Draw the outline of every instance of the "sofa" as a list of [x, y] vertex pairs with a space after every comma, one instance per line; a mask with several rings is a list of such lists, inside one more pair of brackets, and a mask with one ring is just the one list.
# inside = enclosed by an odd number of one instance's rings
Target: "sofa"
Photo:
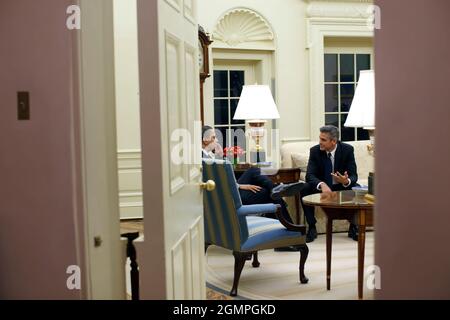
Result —
[[[301, 170], [301, 180], [305, 180], [310, 148], [319, 143], [316, 141], [303, 141], [301, 142], [293, 142], [284, 144], [281, 148], [281, 167], [286, 168], [299, 167]], [[369, 143], [368, 141], [349, 142], [354, 148], [355, 158], [357, 166], [358, 182], [361, 185], [367, 185], [369, 172], [374, 170], [374, 157], [368, 152], [367, 147]], [[315, 214], [317, 221], [316, 227], [318, 233], [326, 233], [326, 221], [324, 213], [320, 208], [316, 208]], [[341, 232], [348, 231], [348, 222], [344, 220], [339, 220], [333, 222], [333, 232]], [[292, 198], [286, 199], [289, 208], [296, 208]], [[302, 214], [302, 221], [304, 221], [303, 212]]]

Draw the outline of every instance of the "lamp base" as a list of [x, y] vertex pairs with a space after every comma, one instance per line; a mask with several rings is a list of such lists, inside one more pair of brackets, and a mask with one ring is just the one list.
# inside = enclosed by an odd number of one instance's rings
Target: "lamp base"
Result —
[[370, 203], [374, 203], [375, 201], [375, 196], [367, 193], [364, 197], [366, 201]]
[[374, 172], [369, 172], [368, 183], [368, 194], [373, 195], [374, 195]]
[[368, 192], [365, 196], [365, 200], [368, 202], [373, 203], [375, 202], [374, 187], [374, 173], [372, 172], [369, 173], [368, 182]]
[[253, 163], [259, 163], [266, 162], [266, 155], [265, 151], [251, 151], [250, 154], [250, 162]]

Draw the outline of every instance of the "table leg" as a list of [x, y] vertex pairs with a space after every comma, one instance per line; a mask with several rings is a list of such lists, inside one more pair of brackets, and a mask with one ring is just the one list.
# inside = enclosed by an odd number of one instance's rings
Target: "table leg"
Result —
[[295, 201], [296, 217], [296, 222], [297, 224], [301, 224], [300, 217], [300, 210], [299, 206], [300, 202], [300, 197], [297, 193], [295, 196]]
[[365, 216], [365, 212], [363, 209], [359, 214], [358, 238], [358, 298], [363, 300], [363, 291], [364, 271], [365, 249], [365, 237], [366, 229]]
[[332, 242], [332, 229], [333, 219], [329, 217], [327, 217], [326, 236], [326, 250], [327, 270], [326, 276], [327, 278], [327, 290], [330, 290], [331, 272], [331, 262]]

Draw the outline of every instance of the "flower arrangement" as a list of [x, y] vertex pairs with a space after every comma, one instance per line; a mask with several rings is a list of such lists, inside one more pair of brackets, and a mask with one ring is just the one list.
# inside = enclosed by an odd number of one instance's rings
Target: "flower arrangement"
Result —
[[245, 152], [240, 146], [232, 146], [234, 147], [230, 147], [224, 148], [224, 153], [225, 157], [229, 158], [230, 160], [233, 159], [233, 164], [237, 164], [238, 160], [238, 157], [246, 153]]

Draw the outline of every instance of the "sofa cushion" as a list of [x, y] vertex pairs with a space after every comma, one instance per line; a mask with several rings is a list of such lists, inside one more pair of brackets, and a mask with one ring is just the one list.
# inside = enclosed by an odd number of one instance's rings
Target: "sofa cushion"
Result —
[[291, 156], [292, 166], [295, 168], [300, 168], [301, 170], [301, 174], [300, 178], [304, 181], [305, 179], [309, 157], [309, 153], [292, 153]]

